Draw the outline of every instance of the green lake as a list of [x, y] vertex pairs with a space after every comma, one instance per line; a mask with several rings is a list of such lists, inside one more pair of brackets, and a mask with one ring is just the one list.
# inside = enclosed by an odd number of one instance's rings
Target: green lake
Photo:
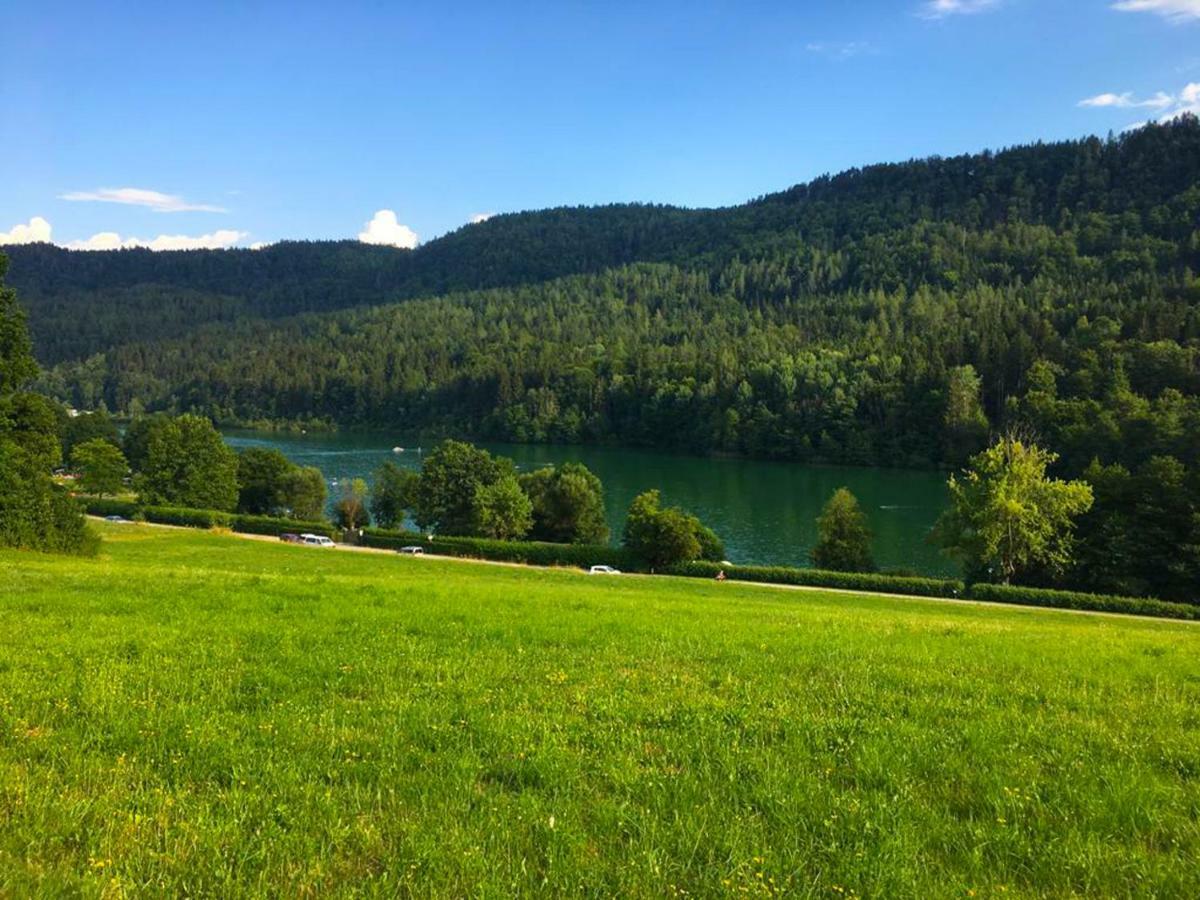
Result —
[[[940, 472], [810, 465], [781, 462], [696, 457], [617, 447], [480, 443], [490, 451], [513, 459], [521, 471], [567, 461], [582, 461], [603, 481], [609, 524], [617, 541], [625, 512], [632, 498], [645, 489], [660, 488], [665, 503], [685, 508], [713, 527], [725, 542], [730, 561], [774, 565], [807, 565], [807, 554], [815, 540], [815, 516], [834, 490], [845, 485], [857, 496], [873, 526], [875, 559], [881, 568], [901, 567], [927, 574], [952, 574], [956, 568], [926, 541], [930, 529], [946, 502], [945, 475]], [[370, 482], [373, 471], [385, 460], [416, 469], [430, 448], [382, 433], [301, 434], [228, 430], [225, 437], [233, 447], [274, 446], [298, 464], [316, 466], [326, 475], [332, 499], [338, 495], [338, 485], [358, 476]]]

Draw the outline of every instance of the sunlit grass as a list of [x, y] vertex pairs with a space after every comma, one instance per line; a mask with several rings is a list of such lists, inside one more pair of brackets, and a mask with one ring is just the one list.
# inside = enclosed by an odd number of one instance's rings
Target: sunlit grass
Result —
[[618, 578], [299, 548], [189, 531], [106, 526], [104, 551], [96, 561], [0, 552], [0, 894], [401, 894], [502, 897], [518, 893], [610, 895], [991, 896], [1053, 895], [1200, 897], [1200, 629], [1187, 624], [635, 577]]

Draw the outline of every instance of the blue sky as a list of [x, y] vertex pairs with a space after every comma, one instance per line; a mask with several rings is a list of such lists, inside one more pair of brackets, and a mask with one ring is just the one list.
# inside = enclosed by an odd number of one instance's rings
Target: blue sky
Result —
[[5, 162], [0, 179], [0, 243], [47, 236], [63, 245], [102, 247], [135, 240], [158, 247], [244, 245], [290, 238], [368, 238], [402, 244], [433, 238], [484, 214], [567, 204], [646, 201], [698, 206], [727, 205], [850, 166], [1106, 132], [1200, 106], [1200, 0], [922, 0], [742, 3], [396, 3], [24, 4], [8, 9], [0, 36], [0, 130]]

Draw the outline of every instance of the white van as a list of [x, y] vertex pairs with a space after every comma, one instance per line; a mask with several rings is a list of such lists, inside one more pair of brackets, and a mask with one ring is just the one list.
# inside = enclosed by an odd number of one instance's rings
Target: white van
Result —
[[300, 535], [302, 544], [323, 547], [336, 547], [334, 541], [325, 536], [308, 533], [304, 533]]
[[620, 575], [621, 573], [619, 569], [606, 565], [592, 565], [589, 570], [589, 574], [596, 575]]

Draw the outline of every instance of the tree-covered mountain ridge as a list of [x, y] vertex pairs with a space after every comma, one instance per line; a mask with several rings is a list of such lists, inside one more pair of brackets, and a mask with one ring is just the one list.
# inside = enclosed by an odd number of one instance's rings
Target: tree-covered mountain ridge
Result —
[[[1015, 424], [1034, 429], [1077, 470], [1093, 458], [1136, 466], [1159, 454], [1194, 464], [1200, 439], [1200, 122], [1189, 118], [1119, 136], [854, 170], [724, 210], [618, 206], [503, 215], [408, 252], [344, 243], [286, 244], [258, 251], [71, 253], [42, 246], [14, 254], [14, 282], [22, 265], [34, 333], [61, 326], [60, 363], [44, 378], [44, 388], [83, 408], [199, 410], [224, 421], [323, 419], [340, 424], [440, 431], [526, 441], [606, 441], [802, 460], [919, 465], [957, 464], [994, 430]], [[67, 342], [95, 341], [85, 357], [61, 352]]]
[[736, 206], [717, 209], [692, 209], [642, 204], [572, 207], [500, 215], [459, 229], [410, 251], [355, 242], [285, 242], [258, 249], [155, 252], [144, 249], [86, 252], [41, 245], [10, 247], [10, 279], [27, 307], [38, 357], [45, 365], [84, 357], [130, 342], [182, 336], [204, 322], [283, 317], [486, 288], [526, 285], [638, 262], [663, 262], [713, 269], [736, 259], [749, 260], [798, 244], [832, 253], [872, 235], [883, 237], [921, 222], [951, 223], [976, 232], [1016, 221], [1059, 229], [1087, 216], [1121, 217], [1099, 227], [1135, 230], [1178, 245], [1195, 231], [1194, 194], [1200, 175], [1200, 130], [1192, 118], [1161, 126], [1153, 126], [1105, 140], [1097, 138], [850, 169]]

